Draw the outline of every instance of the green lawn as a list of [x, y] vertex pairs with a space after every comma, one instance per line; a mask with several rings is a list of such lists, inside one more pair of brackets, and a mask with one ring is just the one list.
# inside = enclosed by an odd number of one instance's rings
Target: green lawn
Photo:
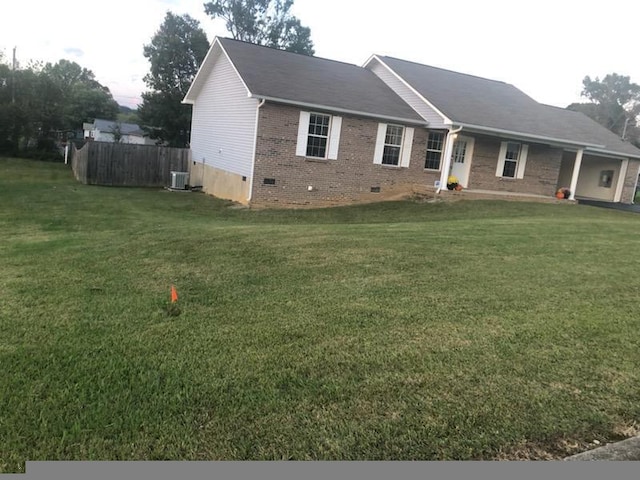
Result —
[[[297, 211], [253, 211], [237, 209], [203, 194], [170, 193], [162, 190], [91, 187], [76, 183], [66, 166], [0, 158], [0, 472], [22, 472], [24, 460], [424, 459], [554, 458], [589, 447], [589, 442], [619, 439], [636, 431], [640, 418], [640, 305], [638, 292], [640, 215], [584, 206], [492, 201], [444, 203], [400, 202], [344, 208]], [[178, 287], [180, 316], [166, 314], [171, 284]]]

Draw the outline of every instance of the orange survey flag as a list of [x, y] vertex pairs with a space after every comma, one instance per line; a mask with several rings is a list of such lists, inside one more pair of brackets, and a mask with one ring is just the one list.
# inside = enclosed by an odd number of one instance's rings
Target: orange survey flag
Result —
[[174, 285], [172, 285], [171, 288], [171, 303], [174, 303], [178, 301], [178, 296], [177, 291]]

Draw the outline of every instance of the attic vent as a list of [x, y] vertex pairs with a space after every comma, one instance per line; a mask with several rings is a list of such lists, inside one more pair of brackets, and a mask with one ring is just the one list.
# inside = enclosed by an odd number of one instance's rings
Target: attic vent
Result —
[[181, 172], [171, 171], [171, 188], [178, 190], [184, 190], [189, 181], [189, 172]]

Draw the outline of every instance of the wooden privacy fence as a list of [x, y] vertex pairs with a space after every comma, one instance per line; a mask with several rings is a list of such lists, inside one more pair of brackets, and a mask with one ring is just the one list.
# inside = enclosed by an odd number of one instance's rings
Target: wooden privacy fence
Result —
[[87, 142], [79, 151], [74, 145], [71, 163], [73, 172], [76, 179], [85, 184], [115, 186], [160, 187], [170, 185], [170, 171], [188, 171], [189, 159], [189, 149], [174, 148], [149, 145], [143, 145], [97, 142]]

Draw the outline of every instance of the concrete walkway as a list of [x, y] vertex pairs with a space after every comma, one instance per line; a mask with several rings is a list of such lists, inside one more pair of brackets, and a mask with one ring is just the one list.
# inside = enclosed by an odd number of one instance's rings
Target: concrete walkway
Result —
[[640, 436], [638, 436], [618, 442], [609, 444], [565, 458], [564, 461], [596, 461], [600, 460], [613, 461], [640, 461]]

